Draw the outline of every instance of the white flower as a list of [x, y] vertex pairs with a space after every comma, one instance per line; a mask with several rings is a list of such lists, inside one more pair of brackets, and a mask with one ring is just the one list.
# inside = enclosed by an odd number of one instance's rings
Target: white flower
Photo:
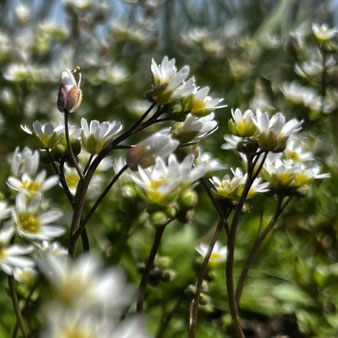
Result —
[[7, 185], [12, 189], [16, 191], [26, 193], [24, 194], [28, 196], [32, 196], [38, 192], [44, 192], [48, 190], [54, 186], [59, 182], [59, 178], [55, 175], [47, 178], [47, 172], [43, 169], [35, 178], [31, 178], [28, 174], [24, 173], [23, 174], [20, 179], [13, 176], [8, 177]]
[[59, 140], [57, 132], [60, 131], [60, 127], [56, 128], [54, 128], [53, 124], [48, 122], [49, 123], [42, 124], [38, 121], [33, 122], [33, 130], [31, 131], [28, 127], [24, 125], [20, 125], [22, 130], [31, 135], [33, 135], [33, 137], [38, 146], [43, 149], [46, 149], [54, 147], [58, 140]]
[[299, 170], [300, 163], [294, 164], [293, 160], [283, 160], [278, 156], [268, 156], [264, 164], [263, 170], [263, 174], [264, 178], [268, 181], [273, 188], [278, 188], [289, 187], [293, 181], [295, 177], [296, 171]]
[[[227, 255], [227, 247], [225, 246], [221, 246], [221, 243], [218, 241], [216, 241], [209, 260], [209, 263], [214, 264], [220, 263], [226, 261]], [[205, 257], [207, 253], [209, 246], [203, 243], [202, 243], [197, 247], [195, 248], [198, 253]]]
[[200, 89], [196, 87], [193, 93], [192, 97], [187, 99], [188, 103], [186, 109], [192, 113], [194, 115], [199, 117], [204, 116], [210, 114], [213, 110], [223, 108], [227, 106], [225, 105], [218, 106], [218, 104], [222, 102], [223, 98], [212, 99], [212, 97], [208, 96], [209, 91], [209, 87], [204, 87]]
[[34, 261], [24, 255], [31, 253], [35, 249], [31, 246], [24, 246], [15, 244], [9, 245], [10, 241], [14, 234], [14, 230], [12, 226], [7, 225], [6, 227], [0, 230], [0, 267], [5, 273], [9, 275], [13, 275], [13, 272], [16, 267], [27, 268], [32, 268], [34, 265]]
[[322, 179], [329, 178], [331, 174], [327, 173], [320, 174], [321, 168], [318, 166], [307, 168], [304, 164], [300, 163], [297, 167], [298, 170], [295, 173], [294, 181], [291, 183], [297, 187], [300, 187], [304, 185], [308, 185], [312, 183], [314, 179]]
[[35, 177], [39, 164], [39, 152], [37, 151], [32, 151], [30, 148], [26, 147], [20, 152], [18, 147], [17, 147], [14, 152], [11, 162], [11, 171], [14, 176], [19, 177], [24, 173], [25, 173], [31, 177]]
[[229, 128], [231, 132], [237, 136], [244, 137], [248, 137], [252, 136], [255, 132], [256, 131], [256, 127], [253, 120], [254, 116], [254, 113], [250, 110], [246, 110], [243, 114], [240, 109], [237, 108], [236, 110], [231, 109], [232, 119], [233, 120], [229, 120]]
[[36, 276], [37, 275], [37, 271], [33, 268], [29, 267], [25, 266], [27, 267], [16, 267], [14, 268], [13, 275], [16, 281], [21, 282], [29, 282], [33, 280]]
[[200, 141], [204, 138], [210, 135], [217, 130], [217, 123], [214, 119], [214, 113], [212, 113], [202, 118], [198, 118], [191, 114], [188, 114], [184, 122], [175, 124], [171, 131], [176, 138], [182, 143], [187, 143], [191, 142], [196, 143]]
[[63, 227], [56, 225], [50, 225], [62, 217], [62, 212], [56, 209], [41, 213], [40, 211], [41, 199], [42, 197], [40, 193], [34, 194], [32, 198], [28, 201], [23, 193], [19, 193], [16, 197], [16, 205], [13, 214], [13, 218], [16, 231], [19, 236], [29, 239], [36, 240], [49, 240], [62, 235], [67, 231]]
[[207, 152], [202, 152], [195, 161], [195, 164], [198, 165], [204, 163], [206, 164], [206, 173], [216, 171], [223, 170], [227, 168], [227, 166], [220, 162], [219, 159], [215, 158], [214, 158], [212, 154]]
[[257, 110], [256, 115], [253, 119], [255, 124], [258, 129], [259, 133], [257, 137], [259, 147], [263, 150], [267, 151], [272, 150], [276, 152], [283, 151], [287, 140], [290, 135], [298, 132], [301, 128], [303, 121], [298, 121], [297, 119], [293, 119], [285, 123], [285, 116], [281, 113], [277, 113], [273, 115], [271, 119], [269, 119], [268, 113]]
[[337, 33], [337, 29], [335, 28], [330, 29], [327, 24], [323, 24], [320, 26], [317, 24], [313, 23], [312, 26], [312, 30], [314, 35], [317, 40], [321, 43], [325, 42], [333, 38]]
[[[242, 194], [247, 178], [247, 173], [243, 174], [241, 168], [231, 169], [233, 177], [231, 179], [230, 175], [225, 175], [221, 180], [215, 176], [210, 180], [214, 187], [213, 191], [218, 197], [234, 200], [238, 200]], [[260, 183], [262, 179], [257, 177], [252, 184], [247, 195], [247, 199], [251, 198], [257, 193], [263, 193], [268, 191], [269, 182]]]
[[25, 24], [27, 21], [29, 17], [29, 11], [27, 7], [23, 3], [19, 3], [15, 6], [14, 10], [17, 21], [21, 24]]
[[296, 105], [301, 104], [315, 111], [320, 110], [321, 100], [317, 93], [313, 89], [301, 86], [297, 82], [293, 82], [289, 83], [284, 83], [281, 90], [284, 95], [289, 102]]
[[86, 119], [82, 118], [81, 120], [82, 134], [82, 144], [85, 149], [91, 154], [95, 154], [99, 152], [104, 146], [106, 144], [111, 140], [114, 135], [121, 131], [123, 125], [119, 122], [109, 122], [107, 121], [100, 123], [96, 120], [92, 120], [89, 125]]
[[138, 166], [147, 167], [154, 164], [156, 155], [164, 158], [168, 157], [179, 145], [179, 141], [175, 140], [172, 136], [169, 128], [166, 128], [155, 133], [146, 139], [137, 144], [127, 152], [127, 163], [130, 169], [137, 170]]
[[295, 162], [302, 162], [313, 161], [314, 159], [312, 152], [308, 151], [304, 152], [301, 143], [302, 143], [298, 138], [294, 136], [290, 136], [287, 142], [286, 147], [283, 153], [284, 158], [293, 160]]
[[62, 257], [49, 254], [38, 262], [39, 267], [49, 280], [56, 294], [58, 302], [64, 305], [78, 307], [83, 311], [97, 307], [109, 310], [108, 314], [115, 315], [120, 315], [113, 312], [119, 310], [123, 306], [127, 304], [130, 298], [130, 292], [125, 286], [125, 280], [121, 272], [116, 269], [107, 269], [105, 272], [101, 271], [102, 267], [101, 261], [96, 257], [88, 254], [80, 256], [74, 263]]
[[224, 135], [224, 140], [228, 143], [226, 143], [222, 145], [221, 146], [222, 149], [227, 149], [225, 150], [232, 149], [236, 149], [238, 144], [238, 143], [242, 142], [243, 139], [244, 138], [233, 135]]
[[40, 242], [37, 242], [33, 244], [38, 248], [37, 254], [39, 258], [40, 257], [46, 255], [52, 255], [56, 256], [67, 257], [68, 253], [66, 249], [58, 242], [55, 242], [44, 241]]
[[[80, 180], [79, 174], [78, 173], [76, 169], [65, 164], [64, 166], [65, 180], [72, 195], [75, 195], [78, 184]], [[102, 189], [103, 177], [101, 174], [97, 174], [95, 175], [94, 175], [90, 183], [87, 191], [86, 198], [90, 199], [94, 198], [100, 193]]]
[[205, 163], [203, 163], [197, 166], [193, 167], [194, 161], [194, 156], [190, 155], [186, 156], [182, 163], [179, 163], [175, 155], [171, 154], [169, 157], [167, 166], [162, 157], [157, 157], [155, 166], [144, 170], [140, 165], [138, 169], [138, 174], [131, 174], [130, 176], [136, 184], [142, 188], [142, 196], [146, 202], [162, 205], [166, 205], [175, 199], [182, 190], [190, 184], [194, 182], [204, 175], [207, 167]]
[[0, 221], [7, 218], [11, 213], [12, 209], [11, 207], [8, 207], [6, 202], [4, 201], [0, 201]]
[[[57, 106], [60, 112], [64, 112], [67, 111], [71, 113], [75, 111], [79, 106], [81, 102], [82, 98], [82, 92], [80, 89], [81, 79], [82, 75], [79, 72], [79, 79], [78, 84], [76, 81], [72, 71], [68, 69], [62, 72], [61, 78], [62, 82], [60, 86], [58, 95]], [[76, 69], [74, 72], [78, 71]]]
[[36, 79], [37, 73], [36, 69], [29, 65], [21, 64], [9, 64], [5, 69], [3, 72], [3, 76], [6, 80], [16, 82], [31, 81]]
[[190, 70], [188, 65], [185, 66], [177, 72], [177, 69], [175, 65], [175, 59], [169, 60], [166, 55], [158, 66], [153, 58], [152, 60], [151, 69], [153, 76], [153, 88], [150, 94], [154, 101], [160, 104], [165, 104], [176, 98], [182, 98], [187, 96], [191, 94], [195, 88], [195, 81], [193, 77], [186, 82], [184, 82], [188, 75]]

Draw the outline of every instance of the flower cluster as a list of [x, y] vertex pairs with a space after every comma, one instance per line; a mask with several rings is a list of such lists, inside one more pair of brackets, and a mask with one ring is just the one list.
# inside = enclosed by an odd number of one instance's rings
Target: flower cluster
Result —
[[[39, 246], [42, 241], [52, 241], [57, 237], [61, 236], [67, 231], [58, 222], [62, 216], [62, 212], [58, 209], [53, 209], [48, 206], [49, 202], [44, 195], [47, 191], [57, 184], [60, 179], [56, 176], [51, 176], [47, 179], [47, 173], [45, 170], [38, 172], [40, 160], [39, 153], [26, 147], [21, 152], [18, 147], [14, 153], [11, 162], [11, 175], [6, 182], [14, 195], [15, 199], [15, 204], [9, 208], [6, 203], [1, 203], [0, 221], [5, 220], [4, 224], [0, 231], [1, 243], [0, 265], [5, 273], [12, 275], [18, 280], [24, 280], [24, 276], [31, 276], [35, 275], [34, 268], [34, 261], [25, 255], [32, 253]], [[16, 239], [29, 244], [11, 244]]]

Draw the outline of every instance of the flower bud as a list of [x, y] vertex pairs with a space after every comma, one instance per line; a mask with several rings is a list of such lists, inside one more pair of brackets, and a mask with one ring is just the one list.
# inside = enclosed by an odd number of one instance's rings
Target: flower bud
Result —
[[79, 80], [77, 84], [73, 74], [69, 69], [66, 69], [62, 74], [61, 78], [62, 82], [59, 88], [57, 104], [58, 109], [61, 113], [67, 111], [71, 113], [77, 109], [81, 103], [82, 97], [82, 93], [80, 89], [81, 77], [81, 73], [79, 73]]
[[179, 198], [179, 202], [180, 206], [184, 208], [184, 209], [193, 207], [197, 204], [198, 200], [198, 194], [192, 189], [185, 189], [181, 194]]
[[258, 146], [257, 141], [253, 139], [249, 138], [244, 138], [243, 141], [242, 141], [238, 143], [236, 149], [240, 152], [249, 155], [253, 155], [256, 153]]
[[150, 223], [155, 227], [159, 227], [163, 226], [167, 223], [168, 219], [167, 214], [161, 211], [159, 211], [152, 213], [150, 216]]

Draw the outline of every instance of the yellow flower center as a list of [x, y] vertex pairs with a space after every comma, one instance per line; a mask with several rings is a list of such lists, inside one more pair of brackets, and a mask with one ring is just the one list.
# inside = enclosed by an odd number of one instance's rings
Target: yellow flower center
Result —
[[5, 248], [1, 248], [1, 245], [0, 247], [0, 259], [2, 259], [6, 257], [6, 249]]
[[296, 162], [299, 162], [300, 160], [299, 156], [297, 152], [292, 150], [290, 150], [286, 152], [286, 155], [288, 159], [291, 159]]
[[78, 184], [79, 180], [79, 176], [74, 172], [75, 173], [71, 173], [67, 175], [65, 179], [66, 179], [66, 182], [68, 186], [72, 188], [76, 188]]
[[67, 326], [62, 333], [61, 332], [60, 338], [94, 338], [94, 337], [87, 329], [79, 327], [71, 326]]
[[40, 222], [38, 217], [34, 214], [30, 212], [22, 212], [19, 216], [19, 218], [20, 224], [23, 230], [30, 232], [36, 232], [39, 230]]
[[38, 182], [30, 180], [27, 180], [22, 183], [22, 187], [28, 190], [29, 194], [32, 195], [39, 189], [41, 185], [40, 182]]
[[214, 263], [217, 262], [218, 262], [218, 261], [222, 256], [222, 255], [216, 252], [212, 252], [210, 258], [210, 260], [209, 261]]

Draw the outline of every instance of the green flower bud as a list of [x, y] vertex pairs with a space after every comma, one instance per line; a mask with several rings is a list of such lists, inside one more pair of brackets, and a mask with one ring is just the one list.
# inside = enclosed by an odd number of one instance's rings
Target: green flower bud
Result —
[[179, 197], [179, 203], [181, 207], [185, 209], [194, 207], [197, 204], [198, 200], [198, 194], [192, 189], [185, 189], [181, 194]]
[[163, 226], [167, 223], [168, 219], [166, 212], [158, 211], [153, 213], [150, 216], [150, 223], [155, 227], [159, 227]]

